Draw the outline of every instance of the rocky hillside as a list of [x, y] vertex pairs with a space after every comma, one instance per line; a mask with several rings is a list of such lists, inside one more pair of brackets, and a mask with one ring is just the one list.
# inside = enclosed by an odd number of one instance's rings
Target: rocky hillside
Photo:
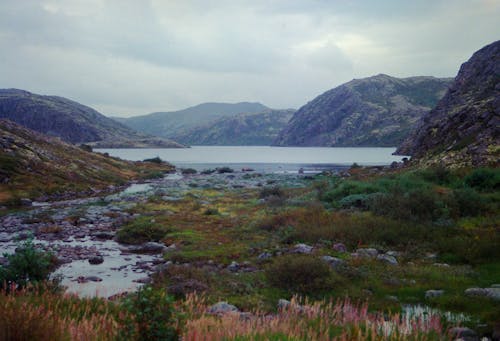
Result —
[[233, 104], [227, 103], [205, 103], [182, 110], [171, 112], [159, 112], [146, 115], [127, 118], [115, 118], [115, 119], [131, 128], [141, 132], [167, 138], [172, 138], [178, 135], [182, 135], [195, 128], [206, 125], [220, 118], [232, 116], [242, 113], [257, 113], [270, 109], [259, 103], [242, 102]]
[[372, 77], [361, 79], [356, 79], [330, 90], [319, 96], [299, 109], [289, 123], [279, 135], [274, 144], [281, 146], [397, 146], [406, 138], [417, 121], [436, 104], [446, 91], [451, 80], [431, 77], [413, 77], [400, 79], [381, 74]]
[[295, 110], [272, 110], [255, 114], [239, 114], [235, 116], [227, 117], [222, 118], [210, 124], [193, 129], [184, 134], [175, 136], [174, 139], [184, 144], [197, 145], [271, 145], [278, 135], [278, 134], [286, 125], [292, 116]]
[[[117, 144], [119, 142], [122, 147], [133, 146], [137, 140], [143, 140], [151, 137], [133, 130], [103, 115], [91, 108], [65, 98], [54, 96], [44, 96], [17, 89], [0, 89], [0, 118], [8, 119], [26, 127], [42, 133], [60, 138], [65, 141], [72, 143], [83, 143], [99, 141], [104, 141]], [[156, 139], [154, 147], [183, 147], [172, 141]]]
[[500, 145], [499, 140], [500, 128], [500, 41], [496, 41], [478, 51], [465, 63], [461, 67], [450, 89], [433, 110], [424, 116], [415, 131], [398, 149], [397, 154], [412, 155], [412, 159], [425, 163], [437, 163], [452, 164], [456, 166], [484, 165], [489, 164], [497, 165], [500, 158]]
[[87, 152], [73, 145], [63, 142], [59, 139], [47, 136], [21, 126], [9, 120], [0, 119], [0, 204], [15, 203], [22, 198], [30, 198], [45, 197], [62, 198], [84, 192], [84, 194], [93, 194], [110, 185], [124, 184], [127, 180], [156, 176], [166, 171], [170, 171], [174, 168], [166, 164], [131, 162], [109, 157], [98, 153]]

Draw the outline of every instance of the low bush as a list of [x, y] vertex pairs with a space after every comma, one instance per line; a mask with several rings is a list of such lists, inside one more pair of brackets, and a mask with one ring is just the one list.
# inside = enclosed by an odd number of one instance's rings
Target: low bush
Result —
[[311, 256], [301, 255], [287, 255], [275, 259], [265, 270], [265, 274], [267, 279], [272, 286], [287, 290], [291, 293], [307, 294], [312, 296], [316, 296], [324, 291], [332, 288], [335, 283], [334, 274], [329, 265], [320, 259]]
[[271, 197], [282, 198], [286, 197], [284, 192], [280, 187], [276, 186], [272, 187], [265, 187], [259, 191], [259, 198], [264, 199]]
[[120, 243], [131, 244], [139, 244], [150, 241], [158, 241], [165, 237], [166, 233], [168, 233], [169, 229], [156, 222], [150, 217], [139, 217], [120, 228], [117, 233], [117, 239]]
[[500, 188], [500, 169], [484, 168], [478, 168], [480, 169], [475, 169], [472, 173], [465, 177], [464, 180], [465, 185], [476, 189], [482, 191], [498, 191]]
[[31, 237], [18, 245], [14, 254], [4, 254], [8, 261], [8, 265], [4, 267], [0, 267], [0, 287], [5, 283], [16, 283], [19, 287], [24, 287], [29, 283], [35, 284], [41, 281], [47, 280], [51, 272], [55, 266], [55, 258], [52, 254], [36, 248]]
[[183, 318], [174, 305], [174, 299], [167, 294], [165, 290], [157, 289], [147, 286], [139, 290], [125, 299], [122, 304], [123, 309], [129, 313], [124, 316], [120, 333], [120, 339], [145, 340], [179, 340], [181, 333]]

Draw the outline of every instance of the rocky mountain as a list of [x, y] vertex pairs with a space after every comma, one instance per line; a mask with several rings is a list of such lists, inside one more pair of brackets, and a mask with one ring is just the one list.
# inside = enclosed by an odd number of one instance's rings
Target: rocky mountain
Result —
[[432, 111], [425, 115], [412, 135], [398, 148], [397, 154], [412, 155], [412, 159], [422, 163], [442, 163], [456, 166], [497, 165], [500, 158], [500, 41], [496, 41], [474, 53], [472, 57], [462, 65], [454, 81], [446, 94]]
[[397, 146], [406, 138], [417, 121], [437, 103], [445, 93], [451, 80], [428, 77], [395, 78], [384, 74], [380, 74], [372, 77], [361, 79], [356, 79], [328, 91], [317, 97], [299, 109], [287, 125], [280, 133], [274, 144], [280, 146]]
[[[42, 133], [60, 138], [65, 141], [72, 143], [83, 143], [99, 141], [105, 141], [109, 143], [119, 144], [121, 147], [134, 146], [138, 140], [143, 141], [153, 137], [137, 132], [126, 126], [108, 118], [91, 108], [62, 97], [40, 95], [17, 89], [0, 89], [0, 118], [8, 119], [26, 127]], [[172, 141], [157, 139], [152, 139], [156, 143], [150, 146], [169, 148], [170, 147], [182, 147], [181, 145]]]
[[146, 115], [127, 118], [115, 118], [120, 122], [135, 130], [145, 133], [166, 138], [172, 138], [178, 135], [182, 135], [193, 129], [210, 123], [220, 118], [225, 117], [233, 116], [240, 113], [257, 113], [270, 109], [259, 103], [242, 102], [233, 104], [227, 103], [205, 103], [182, 110], [170, 112], [158, 112]]
[[8, 203], [14, 204], [22, 198], [53, 197], [64, 198], [64, 193], [74, 195], [79, 192], [86, 191], [88, 195], [94, 194], [98, 191], [111, 185], [123, 184], [128, 180], [154, 176], [166, 171], [170, 171], [174, 168], [167, 164], [162, 164], [131, 162], [109, 157], [99, 153], [88, 152], [71, 144], [66, 143], [57, 138], [47, 136], [24, 127], [8, 120], [0, 119], [0, 205]]
[[239, 114], [235, 116], [221, 118], [204, 126], [197, 127], [183, 134], [175, 135], [174, 139], [184, 144], [197, 145], [271, 145], [278, 135], [278, 134], [286, 125], [295, 111], [291, 109], [289, 110], [271, 110], [255, 114]]

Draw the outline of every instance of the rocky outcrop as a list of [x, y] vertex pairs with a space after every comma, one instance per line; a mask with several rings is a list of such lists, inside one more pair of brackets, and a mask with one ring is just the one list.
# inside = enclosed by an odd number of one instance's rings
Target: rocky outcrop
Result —
[[183, 146], [172, 141], [157, 138], [139, 133], [124, 125], [104, 116], [95, 110], [89, 107], [62, 97], [52, 96], [44, 96], [17, 89], [0, 89], [0, 118], [8, 119], [30, 129], [52, 136], [58, 137], [64, 141], [72, 143], [84, 143], [100, 141], [107, 141], [107, 144], [118, 143], [124, 147], [135, 147], [139, 141], [146, 142], [149, 137], [151, 143], [146, 147], [161, 147], [168, 148], [173, 147], [178, 148]]
[[404, 155], [412, 155], [412, 160], [421, 164], [433, 164], [438, 163], [457, 166], [470, 166], [498, 164], [500, 153], [499, 137], [500, 129], [500, 40], [479, 50], [465, 63], [461, 67], [458, 74], [446, 95], [441, 99], [435, 108], [423, 117], [417, 128], [409, 138], [398, 148], [397, 153]]
[[280, 146], [397, 146], [406, 138], [417, 121], [434, 106], [444, 94], [451, 80], [431, 77], [413, 77], [400, 79], [382, 74], [371, 77], [353, 80], [326, 92], [305, 105], [298, 110], [288, 124], [280, 133], [274, 144]]
[[261, 113], [251, 114], [239, 114], [235, 116], [221, 118], [209, 124], [192, 129], [185, 133], [176, 135], [173, 138], [181, 143], [191, 145], [226, 145], [230, 146], [245, 145], [262, 145], [266, 146], [271, 145], [278, 135], [280, 131], [284, 128], [294, 113], [294, 110], [270, 110]]
[[162, 171], [173, 171], [173, 167], [167, 164], [141, 163], [126, 161], [91, 152], [64, 142], [57, 138], [50, 137], [21, 126], [11, 121], [0, 119], [0, 203], [9, 201], [18, 205], [32, 202], [27, 198], [53, 197], [62, 200], [69, 193], [72, 197], [80, 193], [84, 195], [92, 195], [103, 189], [107, 189], [111, 185], [122, 184], [129, 180], [147, 177]]

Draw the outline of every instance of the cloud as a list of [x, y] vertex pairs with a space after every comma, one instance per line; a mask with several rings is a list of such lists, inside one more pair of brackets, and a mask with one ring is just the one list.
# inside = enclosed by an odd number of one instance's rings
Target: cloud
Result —
[[260, 101], [271, 107], [298, 107], [330, 88], [356, 77], [365, 77], [382, 72], [396, 76], [427, 75], [454, 76], [460, 66], [474, 51], [498, 38], [497, 19], [500, 15], [500, 3], [491, 0], [421, 1], [406, 2], [398, 1], [291, 0], [261, 1], [189, 1], [75, 0], [55, 1], [5, 0], [0, 3], [0, 87], [17, 87], [40, 93], [65, 96], [94, 107], [104, 113], [124, 116], [162, 110], [174, 110], [207, 101]]

